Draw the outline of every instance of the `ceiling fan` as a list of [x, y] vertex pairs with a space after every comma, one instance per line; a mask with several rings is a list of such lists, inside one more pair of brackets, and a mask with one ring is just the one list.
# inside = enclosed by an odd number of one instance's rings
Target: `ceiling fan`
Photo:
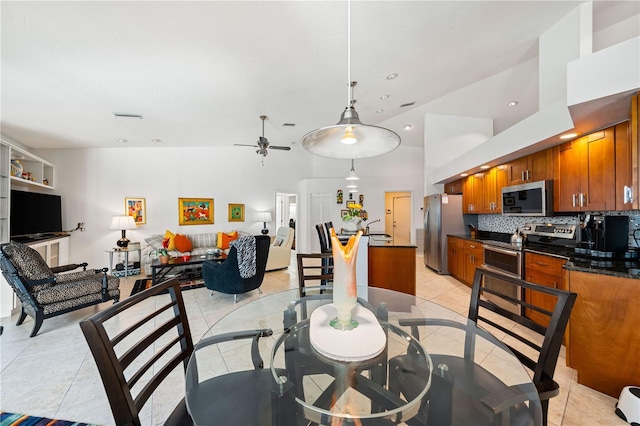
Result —
[[287, 146], [276, 146], [270, 145], [269, 141], [264, 137], [264, 122], [268, 116], [262, 115], [258, 117], [262, 120], [262, 136], [260, 136], [257, 142], [257, 145], [235, 144], [233, 145], [240, 146], [244, 146], [257, 147], [256, 153], [262, 155], [262, 163], [264, 166], [264, 159], [268, 154], [268, 149], [285, 150], [290, 150], [291, 148]]

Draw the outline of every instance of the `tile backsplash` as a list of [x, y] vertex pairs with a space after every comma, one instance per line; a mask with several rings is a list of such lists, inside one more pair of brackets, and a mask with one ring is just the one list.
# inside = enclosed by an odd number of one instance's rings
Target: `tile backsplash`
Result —
[[[478, 215], [478, 229], [485, 231], [508, 233], [514, 233], [516, 229], [521, 227], [528, 223], [574, 224], [578, 224], [578, 215], [543, 217], [525, 217], [494, 215]], [[594, 212], [585, 212], [594, 215], [621, 215], [629, 217], [629, 240], [628, 245], [631, 247], [640, 247], [640, 211], [635, 210], [632, 211]], [[634, 233], [636, 238], [638, 238], [638, 242], [634, 237]]]

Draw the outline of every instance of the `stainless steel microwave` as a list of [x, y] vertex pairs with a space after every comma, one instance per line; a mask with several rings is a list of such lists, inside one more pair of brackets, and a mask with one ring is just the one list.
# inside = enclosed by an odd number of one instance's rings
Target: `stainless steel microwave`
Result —
[[553, 187], [552, 180], [546, 180], [505, 187], [502, 188], [502, 211], [503, 215], [516, 216], [553, 216]]

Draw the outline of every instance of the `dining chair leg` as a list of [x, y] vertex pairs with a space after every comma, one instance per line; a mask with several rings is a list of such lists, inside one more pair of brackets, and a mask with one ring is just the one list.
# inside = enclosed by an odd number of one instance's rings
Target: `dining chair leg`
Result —
[[258, 290], [260, 295], [264, 293], [263, 292], [259, 287]]
[[236, 304], [237, 302], [237, 294], [234, 294], [233, 297], [233, 303]]
[[212, 290], [211, 289], [210, 296], [211, 298], [214, 294], [214, 291]]

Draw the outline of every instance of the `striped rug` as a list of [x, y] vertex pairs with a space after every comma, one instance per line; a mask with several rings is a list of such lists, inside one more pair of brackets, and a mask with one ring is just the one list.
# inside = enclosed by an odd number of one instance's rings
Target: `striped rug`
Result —
[[1, 412], [0, 415], [0, 426], [98, 426], [92, 424], [50, 419], [41, 417], [36, 417], [20, 414]]

